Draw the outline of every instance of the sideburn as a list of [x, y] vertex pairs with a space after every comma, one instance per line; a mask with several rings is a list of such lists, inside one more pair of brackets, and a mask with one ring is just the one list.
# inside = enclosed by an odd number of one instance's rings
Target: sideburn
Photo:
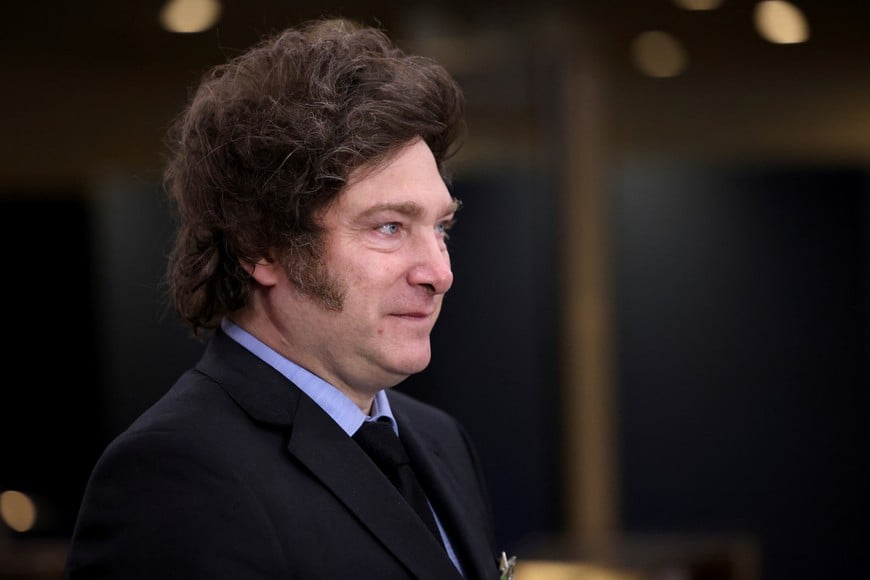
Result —
[[289, 280], [299, 291], [320, 303], [325, 309], [337, 312], [342, 311], [347, 289], [346, 285], [329, 271], [325, 258], [325, 246], [320, 236], [311, 235], [304, 240], [290, 248], [287, 253], [286, 264]]

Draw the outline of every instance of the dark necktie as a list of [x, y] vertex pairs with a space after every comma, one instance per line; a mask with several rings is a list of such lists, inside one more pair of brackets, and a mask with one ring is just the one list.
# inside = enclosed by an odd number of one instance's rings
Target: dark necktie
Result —
[[415, 475], [411, 467], [409, 458], [402, 443], [389, 422], [380, 421], [365, 421], [352, 437], [388, 478], [417, 513], [439, 541], [443, 545], [440, 533], [422, 487]]

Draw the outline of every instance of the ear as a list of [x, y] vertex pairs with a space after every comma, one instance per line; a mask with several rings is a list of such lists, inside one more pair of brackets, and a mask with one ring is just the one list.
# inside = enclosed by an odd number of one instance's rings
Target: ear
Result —
[[243, 262], [243, 266], [257, 283], [263, 286], [269, 287], [277, 284], [280, 279], [285, 278], [283, 270], [276, 261], [266, 258], [262, 258], [255, 263], [247, 262]]

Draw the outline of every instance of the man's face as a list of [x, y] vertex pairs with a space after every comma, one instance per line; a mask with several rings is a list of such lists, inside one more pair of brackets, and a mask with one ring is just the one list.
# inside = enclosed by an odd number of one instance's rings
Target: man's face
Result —
[[329, 307], [320, 297], [293, 291], [291, 303], [284, 312], [286, 325], [282, 333], [289, 342], [286, 353], [290, 358], [357, 399], [356, 395], [370, 396], [377, 390], [395, 385], [409, 375], [423, 370], [430, 361], [430, 333], [439, 314], [443, 298], [453, 281], [445, 237], [458, 207], [441, 178], [431, 151], [423, 141], [416, 141], [403, 149], [387, 164], [373, 171], [355, 174], [346, 188], [323, 215], [325, 281], [341, 299], [340, 307]]

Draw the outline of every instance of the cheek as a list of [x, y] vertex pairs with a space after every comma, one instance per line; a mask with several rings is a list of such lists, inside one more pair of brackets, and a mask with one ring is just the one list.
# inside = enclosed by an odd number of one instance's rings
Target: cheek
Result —
[[387, 257], [376, 256], [365, 259], [358, 259], [345, 264], [347, 280], [351, 283], [352, 291], [354, 285], [364, 292], [386, 292], [398, 282], [404, 278], [404, 272], [401, 264], [397, 260]]

